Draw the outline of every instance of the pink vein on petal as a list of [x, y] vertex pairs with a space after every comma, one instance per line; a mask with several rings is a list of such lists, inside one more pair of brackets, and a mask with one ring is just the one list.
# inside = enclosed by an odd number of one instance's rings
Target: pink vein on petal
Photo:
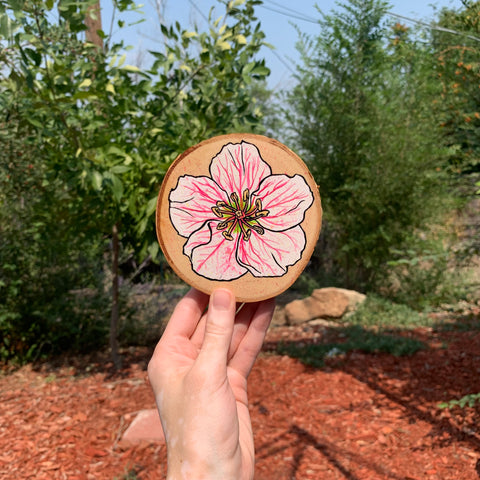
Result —
[[228, 196], [213, 180], [206, 176], [200, 177], [195, 177], [187, 175], [179, 178], [176, 188], [171, 191], [169, 196], [170, 206], [170, 217], [173, 225], [177, 231], [181, 236], [188, 237], [208, 221], [216, 218], [212, 211], [217, 201], [228, 201]]
[[222, 232], [216, 229], [216, 222], [210, 222], [199, 232], [195, 232], [189, 239], [184, 249], [185, 254], [189, 253], [193, 270], [198, 274], [212, 280], [232, 280], [245, 274], [248, 270], [237, 262], [235, 258], [238, 240], [238, 236], [232, 241], [227, 240], [223, 237]]
[[202, 227], [193, 233], [188, 239], [184, 246], [183, 250], [184, 254], [191, 258], [192, 251], [199, 246], [204, 245], [209, 243], [212, 235], [209, 223], [205, 223]]
[[285, 274], [288, 266], [293, 265], [299, 261], [302, 255], [306, 242], [305, 234], [301, 227], [298, 226], [283, 232], [275, 232], [266, 230], [262, 236], [253, 231], [249, 242], [240, 242], [238, 250], [237, 259], [239, 263], [247, 268], [254, 276], [261, 277], [280, 276]]
[[262, 179], [271, 174], [271, 170], [268, 164], [263, 161], [256, 146], [246, 142], [242, 142], [239, 144], [234, 144], [230, 143], [224, 146], [221, 151], [211, 162], [210, 170], [213, 180], [225, 189], [229, 194], [235, 192], [241, 196], [244, 190], [248, 188], [250, 192], [256, 191]]
[[286, 175], [271, 175], [262, 181], [259, 189], [256, 194], [262, 201], [262, 208], [270, 213], [260, 220], [263, 227], [274, 231], [283, 231], [300, 224], [304, 219], [306, 210], [313, 204], [313, 195], [308, 185], [303, 177], [299, 175], [295, 175], [291, 178]]

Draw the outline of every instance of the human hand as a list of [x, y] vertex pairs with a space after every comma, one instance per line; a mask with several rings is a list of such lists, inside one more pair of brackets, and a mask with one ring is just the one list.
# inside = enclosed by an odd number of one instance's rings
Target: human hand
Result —
[[148, 366], [148, 375], [154, 392], [167, 445], [168, 471], [167, 480], [233, 480], [254, 479], [254, 451], [253, 436], [247, 398], [247, 378], [260, 350], [273, 313], [274, 299], [245, 305], [235, 318], [235, 298], [228, 289], [216, 289], [211, 296], [207, 313], [203, 313], [209, 300], [207, 295], [193, 289], [178, 303]]

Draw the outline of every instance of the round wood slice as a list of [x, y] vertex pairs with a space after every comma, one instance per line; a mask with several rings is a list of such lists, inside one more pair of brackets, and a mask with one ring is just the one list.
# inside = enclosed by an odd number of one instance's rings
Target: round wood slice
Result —
[[187, 150], [174, 161], [164, 179], [158, 198], [156, 214], [156, 227], [158, 239], [163, 252], [172, 268], [186, 283], [208, 294], [218, 287], [228, 288], [234, 293], [238, 302], [252, 302], [274, 297], [291, 286], [306, 266], [314, 249], [321, 229], [322, 211], [318, 188], [307, 167], [299, 157], [280, 142], [260, 135], [235, 133], [211, 138]]

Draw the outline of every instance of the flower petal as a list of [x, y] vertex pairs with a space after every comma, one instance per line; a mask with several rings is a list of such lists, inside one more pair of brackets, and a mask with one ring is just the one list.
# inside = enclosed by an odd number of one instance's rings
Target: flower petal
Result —
[[299, 261], [306, 244], [305, 232], [298, 226], [282, 232], [277, 232], [265, 230], [263, 236], [252, 230], [249, 241], [240, 240], [238, 250], [237, 258], [239, 263], [244, 266], [256, 277], [276, 277], [284, 275], [287, 271], [287, 267], [293, 265]]
[[210, 172], [213, 180], [225, 190], [229, 194], [235, 192], [241, 197], [245, 189], [249, 189], [250, 192], [257, 190], [261, 181], [266, 177], [271, 174], [271, 170], [268, 164], [261, 158], [259, 150], [255, 145], [242, 141], [240, 144], [234, 144], [230, 143], [224, 146], [218, 155], [213, 158], [210, 167]]
[[263, 210], [268, 210], [269, 214], [265, 217], [261, 218], [260, 222], [263, 227], [275, 231], [283, 231], [300, 224], [304, 219], [306, 210], [313, 204], [313, 194], [305, 180], [302, 176], [298, 175], [291, 177], [284, 175], [272, 175], [262, 180], [259, 190], [255, 193], [255, 197], [261, 199]]
[[188, 237], [194, 232], [203, 226], [206, 221], [215, 219], [216, 217], [212, 210], [217, 201], [228, 201], [227, 194], [213, 181], [208, 177], [204, 176], [196, 177], [187, 175], [179, 178], [176, 188], [171, 191], [169, 196], [170, 206], [169, 212], [171, 221], [174, 227], [181, 236]]
[[216, 228], [217, 222], [208, 222], [199, 230], [193, 233], [184, 246], [184, 254], [190, 257], [193, 270], [199, 275], [212, 280], [232, 280], [240, 277], [246, 273], [247, 269], [242, 266], [237, 262], [236, 253], [239, 235], [234, 235], [234, 239], [229, 241], [224, 238], [221, 231]]

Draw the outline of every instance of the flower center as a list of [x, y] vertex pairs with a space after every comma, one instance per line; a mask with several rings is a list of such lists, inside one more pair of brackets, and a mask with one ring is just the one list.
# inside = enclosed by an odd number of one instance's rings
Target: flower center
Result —
[[229, 203], [222, 201], [217, 201], [216, 206], [212, 207], [212, 211], [217, 217], [223, 220], [217, 224], [217, 230], [222, 230], [222, 234], [226, 240], [233, 240], [233, 233], [236, 228], [242, 233], [244, 242], [250, 239], [252, 229], [261, 236], [265, 232], [263, 227], [258, 223], [258, 219], [267, 216], [270, 212], [267, 210], [263, 210], [261, 199], [255, 199], [250, 193], [248, 189], [245, 188], [241, 200], [236, 192], [232, 193], [229, 198]]

